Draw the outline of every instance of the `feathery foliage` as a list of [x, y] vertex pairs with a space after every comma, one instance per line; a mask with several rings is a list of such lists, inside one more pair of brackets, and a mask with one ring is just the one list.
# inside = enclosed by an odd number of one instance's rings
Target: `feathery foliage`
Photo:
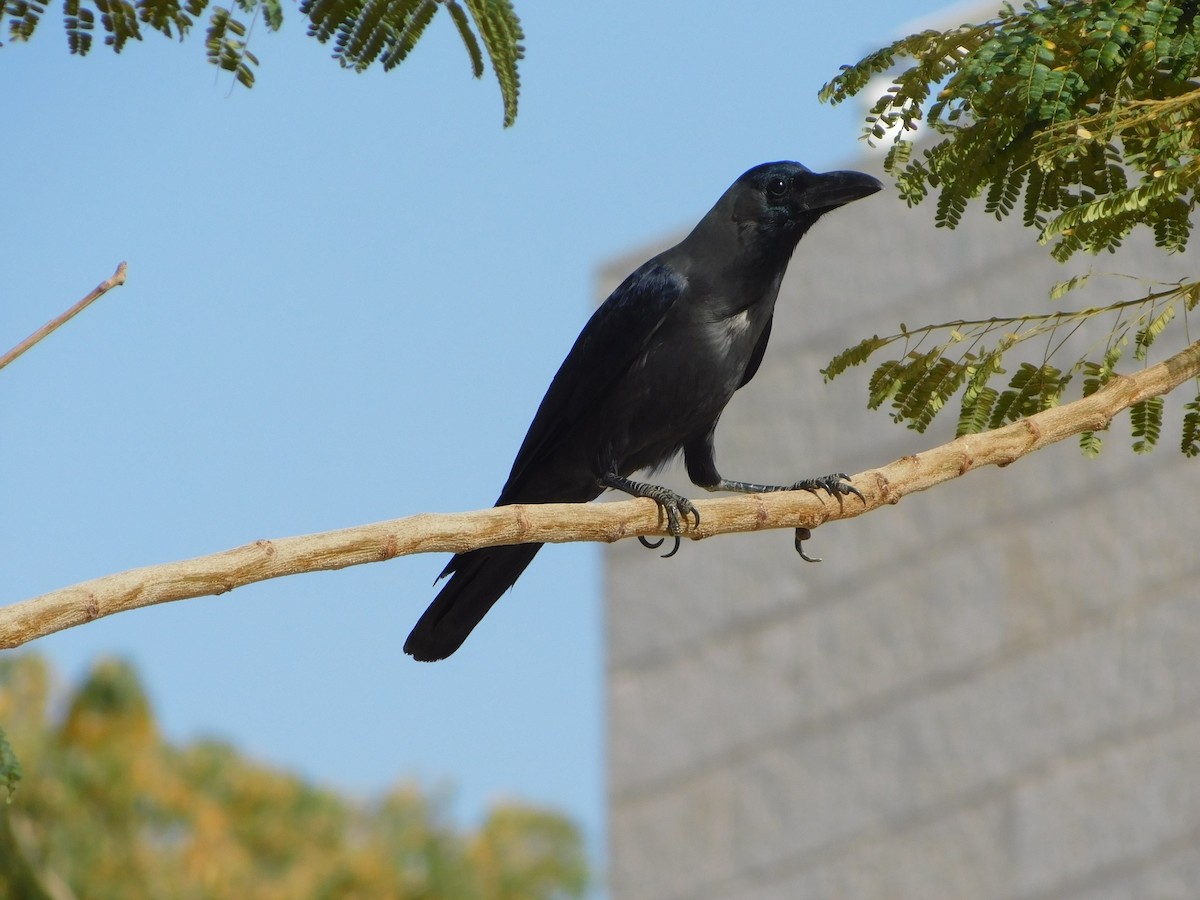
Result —
[[[516, 120], [519, 86], [518, 62], [523, 58], [523, 32], [511, 0], [463, 0], [465, 7], [456, 0], [300, 0], [299, 13], [308, 19], [308, 34], [322, 43], [333, 41], [333, 56], [342, 66], [362, 72], [378, 61], [385, 71], [393, 69], [408, 56], [440, 8], [446, 9], [468, 54], [472, 75], [483, 77], [485, 51], [500, 86], [506, 127]], [[238, 83], [251, 88], [259, 59], [247, 47], [254, 23], [260, 20], [270, 32], [280, 30], [284, 18], [281, 0], [233, 0], [232, 6], [210, 6], [207, 0], [63, 0], [63, 18], [69, 53], [85, 56], [91, 49], [95, 33], [102, 33], [104, 43], [119, 54], [130, 40], [141, 41], [147, 31], [182, 41], [202, 14], [209, 13], [204, 49], [208, 62], [232, 74]], [[9, 40], [15, 42], [30, 41], [47, 9], [40, 0], [2, 0], [0, 14], [7, 18]]]
[[1189, 458], [1200, 455], [1200, 393], [1196, 398], [1185, 405], [1185, 414], [1182, 428], [1181, 451]]
[[[892, 345], [900, 345], [900, 356], [880, 363], [868, 381], [868, 408], [891, 407], [894, 420], [922, 433], [955, 393], [962, 389], [956, 433], [962, 435], [994, 428], [1059, 404], [1069, 383], [1081, 374], [1083, 396], [1090, 395], [1116, 376], [1116, 367], [1132, 340], [1134, 359], [1144, 362], [1151, 347], [1180, 308], [1185, 318], [1200, 298], [1200, 282], [1185, 282], [1147, 293], [1144, 297], [1084, 309], [973, 320], [963, 319], [911, 329], [901, 324], [899, 332], [883, 337], [874, 334], [834, 357], [822, 372], [827, 382], [852, 367], [864, 364], [875, 352]], [[1101, 342], [1090, 346], [1063, 371], [1050, 362], [1090, 320], [1107, 316], [1111, 327]], [[1163, 406], [1138, 412], [1146, 417], [1134, 432], [1134, 450], [1145, 453], [1157, 444]], [[1021, 362], [1002, 391], [989, 384], [993, 377], [1007, 375], [1003, 360], [1011, 349], [1030, 342], [1041, 349], [1041, 357]], [[1090, 456], [1099, 451], [1101, 441], [1090, 431], [1081, 437], [1081, 446]], [[1183, 449], [1186, 454], [1200, 428], [1200, 412], [1197, 408], [1191, 443], [1185, 433]], [[1071, 282], [1056, 285], [1052, 293], [1069, 290]], [[1077, 287], [1088, 279], [1081, 277], [1072, 280]]]
[[[1040, 230], [1042, 242], [1057, 241], [1052, 253], [1061, 260], [1080, 250], [1112, 250], [1139, 223], [1153, 227], [1159, 247], [1182, 250], [1190, 233], [1189, 215], [1200, 170], [1194, 151], [1200, 138], [1200, 89], [1193, 80], [1200, 68], [1200, 38], [1196, 20], [1200, 5], [1192, 0], [1051, 0], [1045, 3], [1028, 2], [1018, 10], [1008, 4], [989, 22], [911, 35], [849, 67], [822, 89], [821, 98], [835, 104], [865, 89], [876, 74], [891, 73], [898, 56], [913, 60], [909, 67], [891, 75], [894, 84], [871, 107], [864, 136], [873, 143], [899, 127], [887, 165], [909, 203], [919, 203], [936, 189], [938, 223], [953, 228], [969, 201], [984, 196], [986, 209], [1000, 219], [1012, 213], [1024, 192], [1023, 217]], [[914, 159], [910, 140], [903, 135], [923, 124], [941, 138]]]
[[[1059, 262], [1078, 252], [1114, 251], [1137, 226], [1150, 228], [1157, 246], [1168, 253], [1186, 248], [1200, 173], [1200, 3], [1195, 0], [1029, 0], [1019, 8], [1007, 2], [989, 21], [909, 35], [847, 67], [821, 90], [821, 99], [835, 104], [872, 87], [883, 74], [892, 81], [867, 114], [863, 138], [871, 144], [892, 140], [883, 165], [910, 206], [935, 196], [935, 223], [953, 229], [972, 203], [998, 219], [1017, 214]], [[1085, 395], [1107, 382], [1131, 337], [1135, 361], [1144, 363], [1157, 339], [1177, 320], [1184, 325], [1200, 294], [1200, 283], [1188, 282], [1131, 301], [1075, 311], [951, 323], [867, 339], [834, 358], [824, 372], [829, 379], [898, 340], [904, 343], [904, 356], [880, 364], [869, 384], [869, 406], [891, 405], [895, 419], [923, 431], [956, 391], [962, 390], [958, 434], [995, 426], [1056, 404], [1073, 376], [1081, 375]], [[1061, 371], [1049, 362], [1086, 321], [1097, 316], [1108, 316], [1111, 330], [1102, 347], [1083, 352]], [[1134, 449], [1143, 453], [1157, 444], [1162, 418], [1162, 401], [1142, 403], [1133, 411]], [[1005, 373], [1005, 351], [1033, 338], [1045, 338], [1041, 359], [1021, 363], [1003, 390], [992, 387], [989, 380]], [[1196, 455], [1197, 417], [1188, 405], [1182, 448]], [[1082, 274], [1053, 287], [1052, 301], [1083, 286], [1089, 277]], [[1099, 452], [1100, 439], [1089, 433], [1081, 438], [1085, 453]], [[912, 135], [920, 128], [928, 137], [918, 151]]]

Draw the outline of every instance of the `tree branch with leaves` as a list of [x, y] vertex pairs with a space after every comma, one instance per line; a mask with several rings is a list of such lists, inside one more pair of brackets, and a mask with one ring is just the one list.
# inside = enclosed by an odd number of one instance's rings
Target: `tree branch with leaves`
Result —
[[[954, 229], [972, 203], [999, 220], [1016, 213], [1061, 262], [1080, 252], [1114, 251], [1136, 227], [1151, 228], [1156, 245], [1168, 254], [1183, 250], [1190, 236], [1200, 164], [1200, 27], [1196, 0], [1051, 0], [1017, 7], [1007, 4], [987, 22], [909, 35], [849, 66], [821, 90], [821, 98], [835, 104], [887, 80], [891, 83], [870, 108], [863, 137], [870, 143], [892, 140], [884, 165], [908, 205], [920, 204], [936, 194], [936, 224]], [[960, 391], [958, 434], [975, 433], [1059, 404], [1071, 379], [1081, 376], [1082, 395], [1089, 396], [1113, 379], [1132, 338], [1134, 362], [1148, 364], [1159, 336], [1169, 332], [1191, 343], [1188, 318], [1200, 300], [1200, 281], [1187, 281], [1157, 288], [1125, 302], [1065, 312], [1035, 313], [901, 329], [888, 337], [871, 336], [835, 358], [824, 372], [830, 379], [888, 346], [900, 345], [902, 355], [879, 364], [870, 379], [870, 406], [891, 405], [896, 419], [921, 432]], [[1134, 450], [1146, 452], [1158, 443], [1164, 404], [1157, 396], [1134, 406]], [[1108, 337], [1066, 364], [1057, 359], [1071, 334], [1092, 319], [1109, 322]], [[1002, 390], [990, 385], [995, 377], [1007, 374], [1004, 358], [1016, 345], [1045, 336], [1049, 348], [1038, 362], [1022, 362]], [[1179, 446], [1188, 457], [1200, 454], [1200, 391], [1186, 406]], [[1084, 286], [1087, 276], [1067, 280], [1050, 290], [1052, 300]], [[1100, 451], [1096, 433], [1083, 432], [1080, 444], [1089, 455]]]
[[[309, 36], [333, 45], [332, 57], [344, 67], [361, 72], [378, 63], [388, 72], [406, 59], [440, 9], [445, 9], [467, 51], [474, 78], [483, 77], [485, 52], [500, 87], [506, 128], [514, 123], [517, 112], [519, 87], [518, 65], [524, 54], [524, 32], [510, 0], [358, 0], [301, 0], [298, 13], [307, 19]], [[231, 6], [210, 6], [207, 0], [76, 0], [63, 0], [62, 11], [69, 53], [87, 56], [98, 33], [103, 35], [103, 43], [119, 54], [131, 40], [141, 41], [150, 33], [184, 41], [199, 18], [209, 11], [204, 50], [209, 63], [231, 73], [239, 84], [252, 88], [259, 57], [249, 49], [251, 33], [259, 22], [271, 33], [281, 30], [285, 13], [280, 0], [235, 0]], [[0, 16], [6, 17], [10, 42], [27, 42], [33, 37], [48, 8], [41, 0], [8, 0], [0, 5]]]

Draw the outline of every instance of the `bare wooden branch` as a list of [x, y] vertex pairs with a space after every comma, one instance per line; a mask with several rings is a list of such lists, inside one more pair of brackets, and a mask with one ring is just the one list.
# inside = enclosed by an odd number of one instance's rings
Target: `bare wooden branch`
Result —
[[[251, 583], [298, 573], [331, 570], [422, 552], [460, 552], [479, 547], [528, 542], [614, 541], [627, 537], [665, 533], [654, 502], [640, 499], [609, 503], [518, 505], [454, 514], [427, 514], [318, 534], [264, 540], [208, 556], [126, 571], [81, 583], [0, 608], [0, 649], [14, 648], [36, 638], [118, 612], [169, 601], [223, 593]], [[1169, 359], [1133, 375], [1116, 377], [1097, 393], [986, 433], [968, 436], [854, 476], [853, 482], [864, 494], [865, 504], [853, 497], [838, 501], [800, 491], [696, 501], [702, 524], [686, 533], [696, 539], [726, 533], [798, 527], [814, 528], [826, 522], [858, 516], [987, 465], [1005, 466], [1032, 452], [1081, 432], [1102, 430], [1116, 414], [1139, 401], [1166, 393], [1200, 373], [1200, 340]]]
[[0, 356], [0, 370], [110, 290], [125, 283], [127, 266], [126, 262], [121, 262], [112, 276], [98, 285], [95, 289], [69, 309], [43, 326], [2, 356]]

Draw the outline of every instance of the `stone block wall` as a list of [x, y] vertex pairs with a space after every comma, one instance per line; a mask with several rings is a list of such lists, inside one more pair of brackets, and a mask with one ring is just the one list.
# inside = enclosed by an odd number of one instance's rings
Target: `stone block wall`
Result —
[[[800, 561], [785, 530], [686, 543], [669, 561], [629, 540], [605, 550], [611, 887], [613, 900], [820, 898], [989, 898], [1086, 900], [1200, 897], [1200, 461], [1187, 461], [1175, 448], [1185, 389], [1169, 399], [1163, 447], [1143, 457], [1129, 451], [1128, 414], [1116, 419], [1100, 459], [1086, 460], [1070, 440], [1004, 468], [982, 470], [867, 516], [817, 529], [806, 548], [825, 562]], [[1188, 273], [1186, 255], [1167, 258], [1142, 242], [1121, 255], [1059, 267], [1020, 225], [973, 218], [955, 232], [934, 229], [931, 209], [909, 210], [887, 192], [828, 215], [800, 244], [780, 299], [770, 348], [758, 377], [735, 398], [717, 431], [717, 464], [727, 478], [784, 482], [837, 470], [857, 472], [953, 438], [953, 411], [920, 436], [865, 408], [867, 368], [823, 386], [819, 368], [858, 337], [922, 323], [1047, 308], [1050, 285], [1088, 267], [1172, 279]], [[1062, 309], [1136, 295], [1145, 285], [1105, 278], [1097, 290], [1055, 301]], [[615, 262], [603, 275], [603, 294], [655, 249]], [[661, 480], [695, 494], [678, 466]]]

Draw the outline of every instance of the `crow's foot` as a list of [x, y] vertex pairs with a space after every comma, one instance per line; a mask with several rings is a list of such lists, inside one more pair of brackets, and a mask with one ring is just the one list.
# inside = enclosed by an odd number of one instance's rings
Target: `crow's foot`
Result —
[[[846, 473], [834, 473], [829, 475], [812, 479], [808, 479], [797, 482], [791, 488], [795, 490], [806, 490], [814, 493], [823, 490], [832, 496], [837, 496], [840, 502], [841, 497], [852, 494], [858, 497], [865, 504], [865, 499], [862, 493], [852, 485], [848, 483], [849, 477]], [[798, 527], [795, 532], [795, 549], [802, 559], [808, 562], [819, 562], [823, 560], [818, 557], [811, 557], [804, 552], [802, 542], [811, 538], [811, 532], [808, 528]]]
[[865, 499], [863, 495], [856, 487], [848, 483], [849, 475], [845, 473], [834, 473], [826, 476], [798, 481], [789, 488], [793, 490], [806, 490], [814, 493], [822, 489], [832, 496], [844, 496], [852, 494], [856, 496], [865, 504]]
[[[669, 552], [662, 554], [663, 558], [669, 558], [677, 552], [680, 546], [684, 523], [689, 517], [693, 518], [696, 526], [700, 524], [700, 513], [690, 500], [675, 492], [662, 486], [633, 481], [615, 474], [610, 474], [599, 480], [602, 486], [612, 488], [634, 496], [652, 499], [658, 506], [661, 514], [665, 517], [668, 532], [674, 539], [674, 546]], [[639, 540], [646, 548], [655, 549], [663, 545], [665, 538], [655, 543], [640, 535]]]
[[[855, 495], [865, 504], [865, 497], [856, 487], [848, 483], [850, 476], [845, 473], [836, 473], [826, 476], [798, 481], [791, 485], [772, 485], [721, 479], [714, 484], [706, 486], [710, 490], [721, 490], [748, 493], [763, 493], [793, 490], [804, 490], [812, 492], [824, 491], [831, 496], [838, 498], [839, 504], [845, 495]], [[821, 558], [808, 556], [803, 549], [803, 541], [810, 539], [811, 531], [807, 528], [800, 527], [795, 530], [795, 548], [803, 560], [811, 562], [820, 562]]]

